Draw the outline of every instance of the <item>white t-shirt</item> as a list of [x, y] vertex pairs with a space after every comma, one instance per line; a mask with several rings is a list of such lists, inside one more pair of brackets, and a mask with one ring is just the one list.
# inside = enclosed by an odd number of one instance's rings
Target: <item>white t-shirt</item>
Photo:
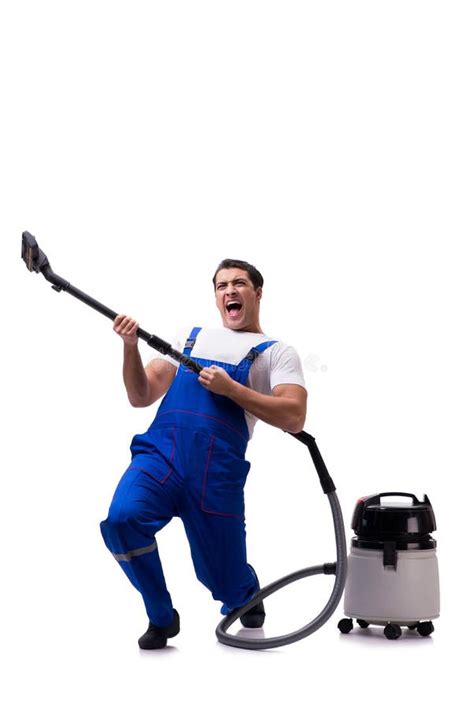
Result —
[[[300, 357], [293, 347], [281, 341], [277, 341], [263, 352], [259, 354], [250, 367], [247, 384], [251, 389], [270, 396], [273, 388], [280, 384], [296, 384], [305, 388], [305, 384]], [[253, 346], [266, 341], [277, 339], [263, 334], [237, 331], [223, 327], [218, 329], [202, 328], [198, 334], [190, 357], [194, 357], [232, 364], [239, 364], [248, 353]], [[173, 349], [183, 352], [186, 341], [191, 332], [192, 328], [186, 328], [178, 331], [171, 343]], [[249, 431], [249, 436], [251, 439], [257, 417], [245, 411], [245, 415]], [[179, 362], [168, 356], [156, 352], [157, 356], [179, 367]]]

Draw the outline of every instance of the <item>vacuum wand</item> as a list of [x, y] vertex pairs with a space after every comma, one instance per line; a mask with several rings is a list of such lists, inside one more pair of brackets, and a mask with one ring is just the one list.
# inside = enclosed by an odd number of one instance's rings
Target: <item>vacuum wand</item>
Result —
[[[90, 296], [72, 285], [67, 281], [53, 272], [48, 259], [44, 253], [39, 247], [35, 237], [25, 230], [22, 235], [22, 250], [21, 255], [29, 271], [40, 273], [52, 284], [52, 288], [58, 292], [65, 291], [112, 320], [116, 318], [118, 314]], [[323, 491], [328, 494], [336, 489], [318, 449], [314, 437], [304, 431], [290, 434], [307, 446], [318, 474]], [[202, 369], [201, 365], [191, 358], [176, 350], [168, 343], [157, 336], [149, 333], [138, 327], [137, 336], [145, 341], [151, 347], [168, 356], [184, 364], [198, 374]]]
[[[28, 269], [37, 273], [41, 273], [52, 284], [52, 288], [58, 292], [65, 291], [112, 320], [116, 318], [118, 314], [109, 308], [72, 285], [63, 278], [54, 273], [44, 252], [40, 249], [34, 236], [25, 230], [22, 235], [22, 250], [21, 255]], [[178, 351], [173, 349], [171, 345], [157, 336], [149, 333], [138, 327], [137, 336], [146, 341], [148, 345], [165, 355], [168, 355], [192, 369], [198, 375], [202, 368], [197, 362]]]
[[[39, 247], [35, 237], [25, 230], [22, 235], [22, 248], [21, 255], [29, 271], [41, 274], [52, 284], [52, 288], [58, 292], [65, 291], [112, 320], [116, 318], [118, 314], [106, 306], [72, 285], [62, 277], [54, 273], [46, 255]], [[138, 327], [137, 336], [145, 341], [151, 347], [165, 355], [170, 356], [191, 369], [198, 375], [203, 368], [199, 363], [179, 351], [172, 348], [171, 344], [152, 334]], [[336, 489], [318, 449], [314, 437], [304, 431], [290, 434], [307, 446], [318, 474], [323, 491], [328, 494]]]

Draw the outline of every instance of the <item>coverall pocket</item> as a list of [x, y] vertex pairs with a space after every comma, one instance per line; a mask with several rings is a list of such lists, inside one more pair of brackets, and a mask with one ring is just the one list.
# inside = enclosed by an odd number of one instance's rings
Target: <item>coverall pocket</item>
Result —
[[133, 438], [131, 446], [132, 456], [132, 460], [129, 469], [139, 470], [149, 475], [162, 484], [164, 484], [173, 473], [175, 469], [175, 458], [176, 448], [175, 427], [169, 427], [153, 433], [138, 434]]
[[203, 477], [201, 509], [209, 514], [213, 514], [243, 518], [245, 513], [244, 504], [244, 487], [251, 464], [242, 457], [238, 457], [233, 449], [221, 440], [211, 436]]

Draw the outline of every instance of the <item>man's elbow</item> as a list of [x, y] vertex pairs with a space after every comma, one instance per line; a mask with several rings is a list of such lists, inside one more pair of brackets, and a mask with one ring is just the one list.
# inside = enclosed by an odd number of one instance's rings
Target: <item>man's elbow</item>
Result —
[[296, 417], [293, 417], [285, 428], [286, 431], [290, 433], [298, 433], [302, 431], [304, 427], [306, 417], [305, 413]]
[[141, 399], [136, 399], [138, 398], [133, 399], [129, 397], [129, 401], [130, 405], [134, 408], [143, 408], [149, 406], [151, 402], [147, 400]]

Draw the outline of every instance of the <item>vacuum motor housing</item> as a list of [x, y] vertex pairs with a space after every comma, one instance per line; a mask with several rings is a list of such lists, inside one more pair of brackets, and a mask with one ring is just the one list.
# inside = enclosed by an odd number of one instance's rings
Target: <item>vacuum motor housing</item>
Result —
[[[352, 526], [356, 536], [352, 538], [344, 600], [344, 612], [346, 616], [377, 625], [393, 624], [415, 626], [423, 620], [431, 620], [439, 616], [440, 604], [438, 563], [436, 553], [436, 542], [430, 535], [436, 528], [434, 512], [426, 494], [421, 503], [414, 494], [406, 493], [381, 493], [359, 499], [354, 510]], [[395, 497], [411, 498], [411, 505], [403, 501], [390, 504], [382, 503], [382, 498]]]

